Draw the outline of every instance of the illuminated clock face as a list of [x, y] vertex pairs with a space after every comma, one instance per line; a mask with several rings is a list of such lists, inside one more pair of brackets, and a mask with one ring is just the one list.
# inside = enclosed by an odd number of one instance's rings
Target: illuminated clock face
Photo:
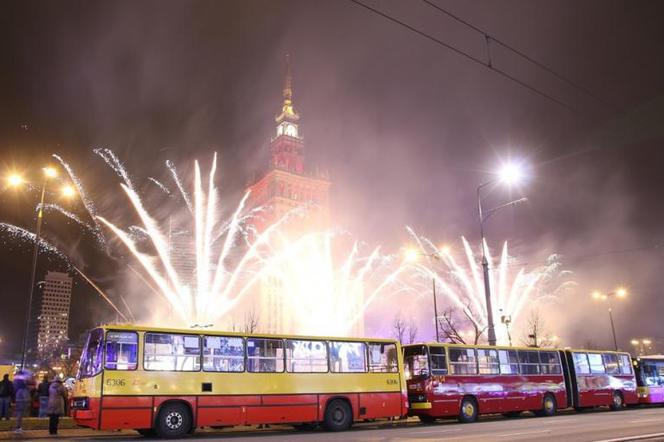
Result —
[[292, 137], [297, 137], [297, 128], [295, 125], [291, 124], [287, 124], [285, 127], [285, 134]]

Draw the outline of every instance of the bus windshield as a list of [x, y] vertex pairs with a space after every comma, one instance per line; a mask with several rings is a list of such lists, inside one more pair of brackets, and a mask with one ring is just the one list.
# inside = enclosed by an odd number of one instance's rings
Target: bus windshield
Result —
[[94, 329], [89, 334], [80, 359], [78, 374], [79, 379], [95, 376], [101, 372], [102, 362], [102, 347], [104, 335], [103, 329]]
[[413, 347], [406, 347], [404, 350], [404, 362], [406, 379], [412, 379], [418, 377], [427, 377], [429, 373], [428, 351], [426, 346], [415, 346]]
[[660, 386], [664, 385], [664, 360], [647, 360], [642, 359], [640, 363], [641, 379], [644, 386]]

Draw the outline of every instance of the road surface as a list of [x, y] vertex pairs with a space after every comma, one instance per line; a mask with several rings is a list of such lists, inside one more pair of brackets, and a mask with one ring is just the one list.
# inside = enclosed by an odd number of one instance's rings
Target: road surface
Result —
[[[277, 442], [284, 441], [295, 442], [313, 441], [317, 442], [340, 441], [374, 442], [413, 441], [461, 441], [466, 442], [483, 441], [558, 441], [571, 442], [637, 440], [664, 441], [664, 407], [650, 407], [612, 412], [604, 410], [588, 411], [580, 413], [565, 412], [553, 417], [537, 417], [527, 414], [517, 418], [484, 417], [474, 424], [460, 424], [453, 420], [441, 420], [438, 424], [424, 425], [412, 420], [395, 423], [382, 422], [357, 424], [349, 431], [338, 433], [331, 433], [320, 430], [305, 432], [298, 432], [285, 425], [273, 426], [267, 429], [255, 429], [239, 428], [220, 430], [200, 430], [186, 440], [193, 441], [208, 441], [212, 440], [252, 442], [261, 441]], [[134, 440], [141, 438], [129, 432], [123, 432], [114, 436], [106, 436], [99, 439], [107, 441]]]

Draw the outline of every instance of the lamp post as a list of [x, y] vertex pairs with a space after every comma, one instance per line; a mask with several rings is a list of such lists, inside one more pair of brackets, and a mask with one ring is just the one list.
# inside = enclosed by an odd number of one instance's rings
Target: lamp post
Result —
[[646, 352], [646, 350], [650, 350], [651, 348], [652, 341], [649, 339], [632, 339], [631, 342], [637, 352], [638, 356], [643, 356]]
[[[34, 293], [37, 265], [39, 250], [39, 244], [41, 237], [41, 231], [43, 220], [43, 208], [48, 180], [57, 177], [57, 170], [51, 167], [43, 167], [43, 177], [41, 182], [40, 199], [38, 207], [35, 234], [33, 254], [31, 268], [31, 273], [27, 304], [25, 328], [22, 345], [21, 370], [25, 368], [27, 353], [28, 339], [28, 335], [30, 331], [31, 313]], [[19, 174], [14, 173], [9, 175], [7, 180], [9, 185], [16, 188], [26, 182]], [[64, 186], [62, 190], [63, 197], [71, 197], [76, 193], [71, 186]]]
[[[435, 275], [432, 275], [432, 291], [433, 297], [434, 319], [436, 342], [440, 342], [440, 336], [438, 316], [437, 306], [436, 283]], [[406, 259], [409, 261], [415, 261], [418, 256], [425, 256], [430, 258], [440, 260], [440, 257], [438, 253], [433, 253], [429, 254], [410, 249], [406, 251]]]
[[489, 264], [487, 258], [485, 239], [484, 226], [485, 221], [492, 215], [501, 209], [527, 201], [527, 198], [521, 198], [485, 211], [482, 206], [482, 189], [499, 181], [503, 182], [509, 185], [518, 183], [523, 178], [523, 171], [515, 164], [506, 164], [501, 170], [499, 174], [499, 178], [484, 183], [478, 186], [477, 191], [477, 203], [481, 236], [482, 258], [481, 264], [483, 269], [486, 308], [487, 312], [488, 339], [489, 345], [496, 346], [496, 338], [492, 307], [489, 268]]
[[612, 336], [614, 344], [614, 350], [618, 352], [618, 348], [616, 335], [614, 322], [612, 312], [611, 298], [614, 297], [623, 298], [627, 296], [627, 290], [621, 287], [613, 291], [605, 294], [598, 291], [594, 291], [592, 295], [594, 299], [603, 301], [607, 301], [608, 305], [608, 310], [611, 328]]

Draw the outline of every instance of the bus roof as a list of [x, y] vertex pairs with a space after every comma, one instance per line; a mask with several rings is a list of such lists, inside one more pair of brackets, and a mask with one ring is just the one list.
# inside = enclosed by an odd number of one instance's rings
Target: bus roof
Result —
[[95, 328], [102, 328], [108, 330], [133, 331], [190, 334], [227, 336], [270, 338], [285, 339], [331, 340], [338, 341], [365, 341], [385, 343], [397, 343], [395, 339], [357, 337], [341, 337], [319, 336], [258, 333], [248, 333], [229, 331], [216, 330], [209, 328], [188, 328], [154, 327], [146, 325], [120, 324], [105, 324]]
[[523, 350], [564, 351], [591, 353], [612, 353], [629, 354], [629, 352], [624, 351], [602, 350], [596, 350], [578, 349], [554, 347], [538, 347], [516, 346], [491, 346], [487, 344], [468, 344], [452, 343], [430, 342], [423, 342], [421, 343], [416, 343], [403, 345], [404, 348], [408, 347], [425, 345], [430, 346], [445, 346], [459, 348], [487, 348], [505, 350]]

